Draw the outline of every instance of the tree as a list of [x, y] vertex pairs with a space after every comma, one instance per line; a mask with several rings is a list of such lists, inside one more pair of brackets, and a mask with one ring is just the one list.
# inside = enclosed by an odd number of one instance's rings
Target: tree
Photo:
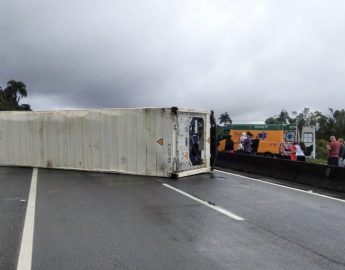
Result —
[[221, 125], [223, 122], [224, 126], [231, 125], [232, 121], [228, 113], [229, 112], [224, 112], [226, 113], [221, 114], [219, 118], [220, 122]]
[[[291, 113], [291, 117], [289, 114], [284, 108], [278, 116], [276, 116], [267, 118], [265, 122], [267, 124], [296, 124], [300, 132], [301, 132], [303, 126], [315, 126], [319, 127], [317, 135], [317, 139], [327, 139], [329, 132], [336, 134], [334, 126], [336, 120], [334, 116], [339, 116], [339, 122], [342, 122], [342, 115], [341, 111], [336, 111], [336, 112], [332, 109], [330, 109], [330, 115], [328, 116], [323, 115], [320, 111], [313, 111], [308, 108], [304, 108], [302, 112], [299, 113], [295, 111]], [[344, 113], [344, 123], [345, 121], [345, 111]]]
[[317, 126], [318, 120], [322, 115], [323, 114], [318, 111], [312, 111], [308, 108], [304, 108], [304, 110], [300, 113], [295, 112], [291, 113], [296, 117], [292, 119], [291, 122], [298, 125], [297, 126], [301, 133], [303, 125], [304, 126]]
[[284, 109], [282, 109], [282, 110], [278, 116], [270, 117], [266, 119], [265, 123], [268, 124], [289, 124], [291, 121], [291, 117], [290, 117], [288, 112]]
[[27, 97], [27, 91], [26, 86], [23, 82], [19, 81], [11, 80], [7, 82], [7, 85], [5, 89], [0, 88], [0, 110], [31, 110], [30, 105], [28, 104], [24, 104], [20, 105], [19, 102], [23, 97]]
[[279, 120], [275, 117], [270, 117], [265, 120], [265, 124], [281, 124], [281, 121]]
[[4, 95], [8, 101], [10, 101], [15, 104], [18, 104], [21, 98], [26, 97], [27, 97], [27, 93], [26, 86], [23, 82], [11, 80], [7, 82], [7, 86], [4, 90]]
[[345, 110], [343, 109], [341, 110], [335, 110], [333, 114], [333, 117], [335, 121], [334, 130], [334, 134], [337, 134], [339, 138], [340, 137], [345, 137]]

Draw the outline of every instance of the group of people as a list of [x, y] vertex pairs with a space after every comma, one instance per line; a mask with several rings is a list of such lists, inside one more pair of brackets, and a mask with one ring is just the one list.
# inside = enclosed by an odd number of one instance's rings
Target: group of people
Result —
[[345, 167], [345, 147], [344, 140], [341, 138], [340, 137], [337, 141], [335, 136], [330, 136], [330, 142], [331, 143], [327, 144], [328, 156], [328, 163], [326, 164], [330, 165], [342, 167]]
[[294, 142], [290, 147], [290, 159], [296, 161], [305, 161], [305, 156], [304, 152], [302, 148], [298, 142]]
[[252, 133], [248, 131], [247, 133], [243, 132], [240, 138], [240, 143], [239, 143], [237, 151], [244, 154], [250, 154], [252, 151], [252, 139], [253, 135]]

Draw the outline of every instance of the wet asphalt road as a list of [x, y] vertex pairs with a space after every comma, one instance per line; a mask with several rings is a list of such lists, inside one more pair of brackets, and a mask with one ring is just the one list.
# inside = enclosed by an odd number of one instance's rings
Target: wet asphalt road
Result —
[[16, 265], [24, 220], [32, 173], [32, 169], [24, 169], [0, 168], [0, 269], [14, 269]]
[[[133, 176], [38, 169], [35, 224], [32, 260], [32, 269], [247, 269], [345, 269], [345, 202], [338, 201], [258, 182], [240, 177], [218, 172], [190, 177], [177, 180]], [[8, 168], [0, 168], [0, 235], [1, 239], [0, 250], [0, 269], [15, 269], [20, 243], [26, 204], [29, 191], [32, 169]], [[245, 219], [244, 221], [237, 221], [166, 187], [161, 183], [167, 183], [198, 198], [211, 202]]]

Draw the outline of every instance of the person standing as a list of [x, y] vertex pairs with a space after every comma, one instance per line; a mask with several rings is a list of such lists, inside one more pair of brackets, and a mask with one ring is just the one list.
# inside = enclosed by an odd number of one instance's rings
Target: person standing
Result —
[[335, 136], [330, 136], [330, 142], [327, 146], [328, 154], [328, 165], [338, 166], [339, 153], [340, 149], [340, 143], [336, 140]]
[[245, 141], [247, 138], [247, 136], [245, 132], [243, 132], [240, 137], [239, 140], [239, 142], [237, 148], [238, 151], [243, 152], [244, 150], [244, 145]]
[[290, 148], [290, 160], [296, 161], [297, 160], [296, 151], [296, 146], [295, 148], [296, 142], [294, 142], [294, 143], [290, 145], [289, 150]]
[[339, 138], [338, 141], [340, 144], [339, 157], [338, 162], [338, 166], [341, 167], [345, 167], [345, 159], [344, 161], [345, 155], [345, 147], [344, 140], [343, 138]]
[[304, 151], [303, 151], [301, 146], [297, 143], [293, 143], [296, 145], [294, 145], [296, 150], [296, 155], [297, 161], [305, 161], [305, 156]]
[[225, 152], [228, 152], [233, 153], [234, 151], [234, 143], [232, 139], [231, 140], [232, 136], [230, 135], [226, 135]]
[[247, 131], [246, 138], [244, 141], [243, 146], [243, 153], [246, 154], [250, 154], [252, 151], [252, 147], [251, 149], [252, 144], [252, 140], [251, 139], [253, 135], [252, 133], [248, 132]]

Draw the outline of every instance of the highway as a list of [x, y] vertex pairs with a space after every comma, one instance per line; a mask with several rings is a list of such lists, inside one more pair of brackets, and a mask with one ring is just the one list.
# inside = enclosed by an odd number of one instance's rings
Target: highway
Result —
[[41, 169], [33, 173], [33, 169], [0, 167], [0, 269], [33, 269], [37, 270], [56, 269], [231, 269], [345, 269], [345, 200], [320, 195], [295, 188], [254, 179], [220, 171], [175, 180], [163, 178]]

